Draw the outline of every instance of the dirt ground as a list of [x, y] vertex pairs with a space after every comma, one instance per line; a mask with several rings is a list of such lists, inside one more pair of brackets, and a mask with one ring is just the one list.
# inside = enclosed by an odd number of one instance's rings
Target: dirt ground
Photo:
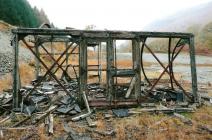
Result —
[[[64, 124], [68, 124], [69, 127], [76, 133], [77, 133], [75, 137], [87, 139], [89, 138], [96, 139], [108, 139], [125, 140], [129, 140], [133, 139], [138, 140], [184, 140], [192, 139], [199, 140], [208, 140], [212, 139], [212, 134], [200, 126], [207, 126], [211, 128], [212, 124], [212, 107], [203, 106], [194, 113], [188, 113], [182, 114], [192, 120], [192, 124], [183, 121], [170, 115], [160, 114], [153, 114], [145, 113], [137, 115], [130, 115], [129, 117], [121, 118], [114, 117], [111, 113], [111, 110], [101, 110], [93, 114], [91, 118], [95, 118], [96, 126], [92, 128], [88, 127], [85, 121], [76, 122], [68, 121], [68, 115], [65, 119], [64, 116], [55, 117], [54, 122], [54, 135], [49, 135], [45, 133], [45, 126], [43, 122], [35, 126], [28, 126], [19, 129], [1, 130], [1, 139], [4, 140], [11, 139], [9, 140], [24, 139], [36, 139], [41, 140], [62, 139], [66, 139], [68, 136], [67, 132], [65, 132]], [[107, 132], [115, 132], [113, 133], [108, 133], [108, 135], [103, 134]], [[91, 129], [96, 131], [91, 132], [90, 128]], [[109, 117], [105, 117], [106, 113]]]

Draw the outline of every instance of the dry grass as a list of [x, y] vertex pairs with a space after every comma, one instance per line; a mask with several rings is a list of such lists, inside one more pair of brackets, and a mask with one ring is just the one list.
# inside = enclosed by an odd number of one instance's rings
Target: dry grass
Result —
[[3, 76], [0, 80], [0, 91], [1, 93], [4, 89], [8, 89], [12, 88], [12, 75], [11, 74], [7, 74]]
[[7, 30], [15, 27], [13, 27], [13, 26], [5, 22], [0, 20], [0, 30]]
[[97, 116], [97, 122], [96, 120], [97, 124], [96, 122], [97, 130], [101, 130], [101, 131], [106, 129], [106, 123], [102, 113], [98, 112], [96, 116]]
[[[139, 115], [132, 116], [127, 118], [115, 118], [113, 121], [113, 125], [116, 129], [117, 135], [116, 134], [116, 139], [136, 139], [140, 140], [144, 139], [151, 140], [167, 140], [171, 139], [182, 140], [195, 139], [199, 140], [206, 139], [211, 139], [212, 137], [210, 134], [202, 131], [198, 131], [198, 130], [197, 126], [201, 124], [201, 125], [205, 125], [212, 126], [212, 107], [203, 107], [199, 109], [193, 114], [188, 113], [184, 114], [182, 114], [189, 118], [190, 118], [194, 121], [192, 126], [184, 124], [182, 121], [176, 118], [173, 118], [165, 119], [169, 117], [168, 116], [163, 114], [155, 115], [146, 113]], [[155, 123], [163, 119], [165, 120], [162, 122], [156, 125], [155, 126]], [[152, 126], [150, 130], [146, 129], [149, 127]]]
[[199, 109], [192, 115], [192, 119], [193, 119], [198, 122], [204, 124], [212, 126], [212, 107], [210, 106], [211, 107], [207, 106], [203, 106], [203, 107]]
[[19, 68], [20, 72], [21, 81], [22, 85], [26, 85], [30, 83], [34, 78], [34, 68], [30, 66], [30, 65], [25, 63], [21, 63]]
[[126, 127], [120, 125], [120, 127], [119, 125], [116, 129], [116, 134], [117, 132], [116, 138], [119, 140], [125, 140], [126, 138], [126, 134], [124, 133], [126, 133], [124, 128]]
[[38, 135], [40, 136], [40, 140], [48, 140], [49, 138], [47, 134], [46, 136], [45, 127], [44, 123], [43, 123], [39, 125], [38, 128]]
[[[31, 64], [23, 63], [21, 63], [19, 67], [21, 82], [22, 86], [29, 84], [34, 78], [34, 69], [31, 65], [30, 67]], [[9, 73], [5, 75], [0, 79], [0, 92], [1, 92], [5, 89], [11, 89], [12, 87], [13, 80], [12, 79], [12, 75], [13, 74]]]

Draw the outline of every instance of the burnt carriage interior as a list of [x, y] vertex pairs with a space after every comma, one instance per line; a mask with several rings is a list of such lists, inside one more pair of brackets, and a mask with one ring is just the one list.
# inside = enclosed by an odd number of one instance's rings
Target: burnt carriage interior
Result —
[[[43, 24], [42, 28], [18, 28], [12, 30], [14, 36], [12, 42], [14, 48], [15, 60], [13, 78], [13, 108], [20, 108], [22, 104], [28, 101], [28, 97], [34, 94], [36, 90], [42, 89], [46, 90], [54, 88], [57, 94], [66, 94], [72, 99], [80, 105], [86, 106], [89, 112], [90, 107], [112, 107], [110, 108], [136, 106], [142, 103], [148, 103], [161, 101], [165, 100], [169, 101], [184, 102], [189, 102], [191, 103], [198, 102], [197, 87], [197, 81], [195, 60], [194, 39], [194, 35], [189, 33], [159, 32], [142, 32], [120, 31], [105, 31], [64, 29], [53, 29]], [[31, 81], [33, 86], [22, 89], [19, 71], [19, 47], [20, 43], [24, 44], [32, 53], [35, 57], [35, 80]], [[190, 56], [191, 82], [191, 89], [189, 89], [175, 77], [174, 68], [174, 61], [186, 46]], [[163, 63], [148, 44], [148, 41], [157, 38], [162, 38], [167, 39], [167, 63]], [[128, 41], [131, 47], [129, 52], [131, 57], [130, 62], [131, 67], [126, 67], [118, 63], [119, 57], [117, 50], [117, 43], [121, 40]], [[152, 79], [148, 74], [148, 66], [145, 66], [144, 61], [145, 57], [144, 52], [149, 52], [162, 69], [156, 78]], [[165, 81], [162, 79], [164, 75], [170, 77]], [[44, 58], [49, 59], [48, 63]]]

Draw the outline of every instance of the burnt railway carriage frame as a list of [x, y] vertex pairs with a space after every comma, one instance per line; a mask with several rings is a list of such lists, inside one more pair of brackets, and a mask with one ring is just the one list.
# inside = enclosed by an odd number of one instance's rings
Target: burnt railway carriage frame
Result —
[[[90, 42], [96, 42], [97, 44], [102, 42], [106, 42], [106, 50], [107, 54], [106, 61], [107, 68], [106, 69], [106, 86], [107, 100], [98, 100], [89, 102], [91, 106], [108, 106], [131, 105], [138, 104], [141, 100], [141, 73], [142, 71], [147, 81], [148, 79], [143, 68], [142, 57], [144, 47], [146, 47], [164, 69], [157, 81], [153, 84], [149, 83], [151, 88], [150, 87], [150, 91], [152, 90], [163, 75], [166, 72], [170, 75], [171, 87], [173, 83], [179, 86], [183, 90], [185, 94], [187, 94], [176, 80], [174, 77], [172, 69], [172, 64], [174, 60], [180, 52], [184, 45], [181, 44], [182, 40], [186, 42], [189, 46], [190, 60], [191, 73], [192, 87], [192, 91], [189, 97], [191, 98], [190, 102], [198, 102], [197, 83], [197, 79], [195, 58], [194, 35], [189, 33], [161, 32], [148, 32], [114, 31], [77, 30], [63, 29], [53, 29], [27, 28], [18, 28], [12, 30], [13, 36], [13, 44], [15, 57], [15, 61], [13, 75], [13, 108], [18, 108], [22, 99], [19, 92], [21, 85], [20, 81], [19, 68], [18, 55], [19, 57], [19, 42], [23, 41], [30, 51], [34, 54], [38, 61], [37, 63], [41, 63], [47, 70], [46, 75], [49, 75], [58, 82], [59, 85], [63, 88], [65, 92], [69, 93], [55, 75], [50, 71], [56, 66], [64, 71], [65, 71], [58, 62], [65, 54], [67, 55], [68, 50], [74, 43], [78, 45], [79, 49], [79, 85], [78, 101], [83, 101], [83, 92], [87, 93], [87, 77], [88, 73], [87, 54], [87, 48]], [[114, 87], [113, 89], [114, 82], [114, 78], [117, 74], [119, 70], [113, 68], [117, 65], [114, 62], [116, 58], [116, 51], [114, 51], [114, 40], [132, 40], [132, 48], [133, 68], [127, 72], [133, 73], [135, 78], [133, 87], [134, 89], [134, 98], [129, 98], [122, 100], [117, 100], [114, 96]], [[47, 38], [42, 38], [44, 42], [49, 42], [53, 41], [57, 42], [66, 42], [66, 49], [55, 62], [50, 69], [48, 68], [45, 63], [40, 60], [35, 47], [41, 45], [42, 43], [38, 41], [34, 43], [34, 47], [29, 45], [24, 38], [31, 35], [34, 36], [47, 36]], [[145, 42], [149, 38], [169, 38], [169, 62], [166, 68], [160, 61], [154, 54]], [[175, 55], [171, 54], [170, 50], [171, 42], [172, 38], [179, 38], [179, 41], [176, 45], [174, 51], [175, 51], [176, 47], [182, 46]], [[120, 73], [128, 73], [125, 71], [121, 71], [120, 69]], [[69, 46], [67, 45], [69, 42], [73, 42]], [[54, 37], [49, 39], [48, 36]]]

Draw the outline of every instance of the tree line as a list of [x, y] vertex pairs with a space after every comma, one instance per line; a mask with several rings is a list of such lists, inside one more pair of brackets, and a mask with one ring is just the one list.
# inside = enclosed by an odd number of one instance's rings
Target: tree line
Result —
[[28, 1], [26, 0], [0, 0], [0, 20], [2, 20], [12, 25], [18, 26], [21, 27], [37, 27], [43, 23], [50, 23], [49, 19], [48, 18], [43, 9], [40, 10], [36, 7], [32, 8]]

